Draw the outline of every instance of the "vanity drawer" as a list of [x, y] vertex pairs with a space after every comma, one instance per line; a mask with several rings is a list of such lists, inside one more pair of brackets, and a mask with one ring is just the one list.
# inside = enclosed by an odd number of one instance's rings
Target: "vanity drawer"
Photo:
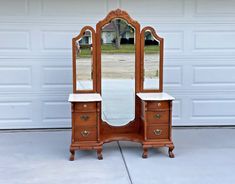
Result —
[[149, 101], [151, 102], [147, 102], [147, 110], [160, 110], [169, 109], [169, 101]]
[[75, 103], [75, 109], [74, 107], [75, 111], [96, 111], [96, 102], [79, 102]]
[[76, 127], [75, 130], [75, 141], [97, 141], [97, 130], [95, 126], [74, 126]]
[[169, 111], [148, 111], [146, 112], [147, 118], [147, 123], [150, 124], [165, 124], [169, 123]]
[[169, 137], [169, 126], [167, 125], [150, 125], [152, 126], [148, 126], [147, 129], [147, 139], [168, 139]]
[[73, 115], [75, 120], [75, 124], [82, 125], [82, 126], [87, 125], [96, 125], [97, 123], [97, 113], [95, 112], [75, 112]]

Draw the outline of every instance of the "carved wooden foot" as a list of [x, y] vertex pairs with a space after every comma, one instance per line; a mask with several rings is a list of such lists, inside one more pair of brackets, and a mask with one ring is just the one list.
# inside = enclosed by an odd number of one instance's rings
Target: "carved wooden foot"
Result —
[[71, 152], [70, 157], [69, 161], [70, 159], [70, 161], [74, 161], [75, 157], [75, 150], [71, 150], [70, 148], [70, 154]]
[[147, 158], [148, 156], [148, 149], [147, 148], [143, 148], [143, 151], [142, 158]]
[[175, 157], [173, 152], [174, 146], [173, 147], [169, 147], [169, 152], [168, 150], [169, 156], [170, 158], [174, 158]]
[[97, 156], [98, 160], [102, 160], [103, 159], [102, 152], [102, 147], [101, 149], [97, 149]]

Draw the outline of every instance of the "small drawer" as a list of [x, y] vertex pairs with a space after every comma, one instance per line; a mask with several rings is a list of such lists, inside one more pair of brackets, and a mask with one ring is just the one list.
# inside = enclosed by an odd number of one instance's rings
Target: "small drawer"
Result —
[[96, 109], [96, 102], [79, 102], [75, 103], [75, 111], [95, 111]]
[[75, 120], [75, 124], [82, 125], [82, 126], [87, 125], [96, 125], [97, 121], [97, 113], [93, 112], [77, 112], [73, 113], [73, 115]]
[[169, 111], [148, 111], [146, 112], [147, 118], [147, 123], [150, 124], [165, 124], [169, 123]]
[[150, 110], [162, 110], [169, 109], [169, 101], [149, 101], [151, 102], [147, 102], [147, 109]]
[[75, 141], [97, 141], [97, 131], [96, 127], [92, 126], [75, 126], [75, 136], [74, 134]]
[[168, 139], [169, 137], [169, 126], [167, 125], [150, 125], [152, 126], [148, 126], [147, 129], [147, 139]]

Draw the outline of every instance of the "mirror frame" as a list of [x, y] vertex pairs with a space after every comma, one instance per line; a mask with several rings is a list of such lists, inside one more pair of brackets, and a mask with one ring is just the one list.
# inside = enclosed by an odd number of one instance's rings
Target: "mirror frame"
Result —
[[[84, 27], [83, 27], [78, 35], [72, 39], [72, 52], [73, 76], [73, 93], [95, 93], [97, 89], [96, 87], [97, 85], [96, 71], [97, 73], [96, 66], [96, 37], [95, 30], [90, 26], [86, 26]], [[76, 41], [80, 40], [83, 36], [85, 32], [87, 30], [91, 31], [92, 37], [92, 48], [93, 46], [92, 55], [92, 59], [91, 63], [92, 67], [91, 74], [93, 82], [93, 86], [92, 90], [82, 90], [84, 89], [78, 90], [77, 87], [77, 72], [79, 72], [80, 71], [76, 71], [76, 48]]]
[[[141, 87], [141, 91], [144, 92], [162, 92], [163, 90], [163, 55], [164, 43], [164, 39], [157, 34], [154, 28], [147, 26], [148, 27], [144, 27], [141, 32], [141, 66], [141, 83], [140, 81]], [[144, 57], [145, 37], [145, 33], [148, 29], [152, 34], [154, 38], [158, 41], [160, 45], [160, 49], [159, 68], [159, 74], [160, 72], [159, 79], [159, 88], [157, 89], [144, 89]]]
[[[102, 60], [101, 62], [101, 40], [102, 28], [112, 20], [115, 19], [122, 19], [124, 20], [135, 29], [135, 94], [140, 92], [140, 87], [141, 81], [140, 76], [140, 67], [141, 69], [140, 62], [140, 24], [136, 21], [131, 18], [127, 12], [119, 9], [112, 11], [102, 20], [100, 21], [96, 24], [96, 35], [97, 55], [97, 82], [97, 92], [101, 94], [102, 90], [101, 84], [102, 82], [101, 69]], [[125, 125], [123, 126], [128, 126], [128, 124], [136, 120], [138, 116], [139, 110], [137, 103], [138, 103], [137, 96], [135, 95], [135, 111], [134, 120], [131, 121]], [[101, 111], [102, 113], [102, 108]], [[102, 118], [101, 119], [103, 122]]]
[[[102, 28], [112, 20], [115, 19], [123, 19], [131, 26], [135, 29], [135, 111], [134, 120], [129, 122], [120, 129], [124, 129], [130, 126], [134, 126], [134, 127], [138, 128], [138, 124], [141, 111], [141, 102], [139, 98], [138, 98], [136, 94], [141, 92], [145, 93], [146, 92], [163, 92], [163, 55], [164, 41], [155, 31], [155, 29], [149, 26], [145, 27], [140, 31], [140, 24], [136, 21], [131, 18], [127, 12], [119, 9], [109, 12], [105, 18], [99, 21], [96, 25], [96, 30], [90, 26], [86, 26], [82, 28], [78, 36], [77, 36], [72, 39], [72, 55], [73, 77], [73, 93], [98, 93], [102, 95], [102, 91], [101, 84], [102, 86], [101, 59], [101, 38]], [[92, 35], [92, 48], [93, 46], [92, 55], [92, 68], [93, 90], [77, 90], [77, 85], [76, 76], [78, 71], [76, 71], [76, 41], [82, 38], [86, 30], [91, 31]], [[160, 45], [160, 49], [159, 70], [160, 74], [159, 75], [159, 89], [144, 89], [144, 56], [145, 34], [145, 30], [149, 30], [157, 41], [159, 41]], [[117, 126], [113, 126], [102, 120], [100, 112], [99, 121], [103, 123], [103, 129], [108, 130]], [[100, 104], [100, 110], [102, 113], [102, 108]]]

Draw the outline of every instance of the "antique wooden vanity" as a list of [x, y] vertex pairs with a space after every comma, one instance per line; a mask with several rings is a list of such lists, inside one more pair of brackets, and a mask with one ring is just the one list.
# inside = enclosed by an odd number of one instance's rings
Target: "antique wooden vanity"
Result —
[[90, 26], [85, 26], [77, 37], [73, 38], [72, 43], [73, 53], [72, 57], [73, 67], [73, 93], [68, 97], [72, 107], [72, 137], [70, 149], [71, 155], [69, 160], [74, 160], [75, 154], [75, 150], [91, 150], [93, 149], [97, 151], [98, 159], [102, 159], [102, 144], [113, 141], [133, 141], [141, 143], [143, 147], [143, 158], [147, 158], [148, 148], [155, 147], [169, 147], [169, 157], [174, 158], [173, 150], [174, 146], [172, 139], [172, 105], [173, 97], [163, 92], [163, 38], [159, 37], [152, 27], [145, 27], [140, 30], [140, 24], [129, 16], [127, 12], [118, 9], [111, 12], [102, 20], [97, 23], [96, 27], [96, 31]]

